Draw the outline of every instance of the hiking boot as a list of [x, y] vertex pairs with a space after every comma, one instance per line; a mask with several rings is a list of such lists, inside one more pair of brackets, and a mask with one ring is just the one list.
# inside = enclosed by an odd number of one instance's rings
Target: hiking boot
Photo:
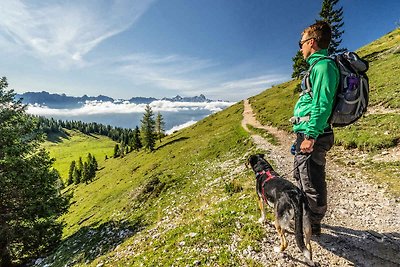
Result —
[[317, 224], [312, 224], [311, 227], [312, 231], [312, 235], [316, 236], [320, 236], [321, 234], [321, 224], [319, 223], [315, 223]]

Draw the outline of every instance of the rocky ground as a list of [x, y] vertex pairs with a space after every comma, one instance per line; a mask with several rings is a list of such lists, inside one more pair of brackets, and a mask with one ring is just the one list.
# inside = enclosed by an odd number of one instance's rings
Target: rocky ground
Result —
[[[312, 243], [314, 260], [320, 266], [400, 266], [400, 200], [386, 194], [384, 187], [367, 183], [365, 176], [374, 174], [366, 174], [350, 165], [344, 166], [335, 162], [334, 155], [338, 153], [346, 154], [349, 160], [356, 160], [362, 158], [362, 155], [356, 155], [347, 151], [340, 151], [342, 148], [333, 148], [328, 157], [327, 164], [328, 200], [328, 212], [323, 221], [321, 237], [313, 237]], [[242, 126], [248, 131], [247, 125], [265, 129], [275, 136], [279, 141], [279, 145], [272, 145], [258, 135], [252, 136], [254, 142], [261, 150], [265, 151], [266, 158], [275, 162], [279, 173], [292, 181], [293, 157], [288, 150], [296, 137], [272, 127], [261, 125], [255, 118], [248, 101], [245, 100]], [[256, 253], [251, 247], [242, 252], [243, 257], [250, 257], [267, 266], [304, 266], [303, 258], [294, 241], [293, 235], [289, 235], [289, 246], [285, 254], [276, 253], [273, 248], [279, 244], [273, 225], [268, 223], [265, 225], [268, 235], [263, 239], [262, 251]], [[396, 156], [394, 160], [400, 160]]]

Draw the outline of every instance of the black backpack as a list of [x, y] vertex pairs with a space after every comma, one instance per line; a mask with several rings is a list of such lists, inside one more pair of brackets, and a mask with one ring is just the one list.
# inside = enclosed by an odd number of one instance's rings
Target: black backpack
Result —
[[332, 57], [323, 57], [312, 64], [302, 80], [306, 87], [304, 93], [310, 93], [312, 98], [312, 88], [309, 77], [311, 70], [316, 63], [323, 59], [329, 59], [334, 60], [339, 70], [340, 75], [339, 82], [331, 115], [328, 122], [335, 127], [340, 127], [350, 125], [359, 119], [367, 110], [369, 95], [369, 81], [366, 73], [369, 67], [368, 62], [362, 59], [355, 52], [346, 52]]

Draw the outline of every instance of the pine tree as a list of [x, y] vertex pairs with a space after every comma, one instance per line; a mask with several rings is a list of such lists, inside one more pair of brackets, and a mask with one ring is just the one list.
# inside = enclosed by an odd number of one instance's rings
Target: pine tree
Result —
[[302, 52], [299, 50], [294, 58], [291, 59], [294, 61], [293, 68], [292, 78], [298, 79], [302, 78], [304, 72], [307, 71], [307, 70], [309, 66], [305, 59], [304, 58]]
[[113, 157], [116, 158], [120, 156], [120, 148], [118, 144], [115, 144]]
[[98, 169], [98, 163], [94, 155], [92, 158], [92, 162], [94, 170], [97, 171]]
[[328, 54], [331, 55], [347, 51], [347, 48], [339, 48], [342, 41], [341, 36], [344, 32], [344, 30], [341, 30], [344, 25], [343, 18], [343, 6], [338, 9], [334, 9], [337, 4], [340, 0], [323, 0], [322, 8], [319, 14], [322, 20], [328, 22], [332, 29], [332, 39], [330, 44], [328, 48]]
[[83, 164], [82, 173], [82, 177], [81, 182], [83, 182], [87, 184], [88, 184], [89, 178], [90, 180], [89, 175], [90, 175], [89, 172], [89, 166], [87, 162], [84, 162]]
[[159, 111], [156, 118], [155, 127], [155, 129], [157, 137], [160, 143], [162, 138], [163, 137], [165, 136], [165, 131], [164, 126], [165, 128], [165, 123], [163, 117]]
[[83, 164], [82, 157], [80, 157], [78, 161], [78, 163], [76, 167], [75, 166], [74, 177], [74, 183], [77, 184], [81, 183], [82, 182], [83, 170]]
[[137, 125], [134, 131], [131, 143], [132, 143], [131, 146], [136, 150], [140, 150], [142, 148], [142, 144], [140, 138], [140, 131], [138, 126]]
[[25, 106], [19, 101], [14, 100], [15, 94], [12, 90], [7, 90], [8, 84], [4, 76], [0, 81], [0, 267], [9, 266], [16, 264], [24, 264], [29, 259], [40, 256], [56, 246], [61, 238], [63, 223], [57, 220], [68, 208], [69, 197], [61, 194], [62, 183], [58, 172], [52, 168], [53, 160], [40, 144], [45, 140], [38, 130], [38, 123], [37, 119], [27, 115], [25, 111]]
[[95, 157], [93, 156], [89, 153], [88, 156], [88, 161], [87, 159], [88, 165], [88, 179], [89, 181], [93, 181], [93, 178], [94, 180], [96, 173], [97, 168], [98, 170], [98, 165]]
[[75, 167], [76, 163], [74, 159], [71, 163], [69, 171], [68, 182], [67, 180], [67, 185], [70, 185], [74, 183], [74, 175], [73, 177], [75, 169], [76, 165]]
[[154, 149], [156, 137], [155, 134], [155, 125], [154, 114], [149, 104], [147, 104], [145, 110], [145, 112], [141, 121], [141, 137], [142, 143], [144, 148], [153, 151]]
[[79, 169], [78, 171], [77, 165], [74, 170], [73, 175], [74, 184], [76, 184], [76, 185], [80, 183], [81, 181], [81, 173]]

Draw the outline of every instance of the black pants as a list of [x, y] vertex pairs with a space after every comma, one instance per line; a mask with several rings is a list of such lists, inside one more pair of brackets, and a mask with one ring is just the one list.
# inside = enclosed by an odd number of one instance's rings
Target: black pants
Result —
[[326, 163], [326, 153], [330, 150], [334, 143], [334, 136], [332, 131], [319, 136], [316, 141], [313, 147], [313, 151], [308, 159], [306, 158], [311, 154], [300, 154], [300, 146], [304, 138], [304, 134], [300, 133], [297, 133], [296, 146], [296, 153], [294, 161], [294, 168], [295, 166], [294, 177], [297, 182], [298, 187], [304, 192], [308, 201], [308, 204], [311, 211], [310, 218], [311, 223], [314, 224], [320, 223], [326, 212], [327, 208], [327, 187], [325, 179], [326, 177], [325, 167]]

